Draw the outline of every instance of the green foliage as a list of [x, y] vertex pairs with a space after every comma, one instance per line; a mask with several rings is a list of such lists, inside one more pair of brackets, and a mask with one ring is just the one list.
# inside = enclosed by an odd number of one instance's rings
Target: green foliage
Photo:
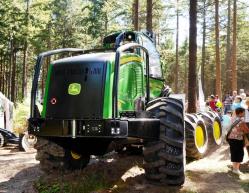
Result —
[[249, 182], [241, 182], [241, 186], [244, 190], [245, 192], [249, 192]]
[[[173, 72], [175, 67], [175, 48], [172, 36], [169, 36], [165, 43], [160, 46], [160, 50], [162, 66], [165, 80], [166, 80], [166, 83], [172, 87], [173, 87], [174, 80], [174, 76]], [[185, 86], [186, 82], [186, 77], [188, 61], [188, 41], [187, 38], [179, 48], [179, 81], [178, 79], [179, 91], [180, 93], [184, 93]]]
[[28, 97], [22, 102], [17, 103], [16, 108], [14, 110], [14, 120], [13, 129], [15, 133], [22, 133], [27, 130], [27, 120], [29, 116], [30, 106], [30, 98]]
[[69, 182], [71, 183], [66, 182], [62, 179], [55, 180], [48, 184], [47, 181], [43, 181], [42, 179], [35, 183], [35, 187], [38, 192], [41, 193], [59, 193], [63, 192], [68, 193], [89, 193], [91, 192], [105, 189], [110, 188], [110, 184], [108, 184], [104, 178], [104, 177], [99, 174], [90, 174], [92, 175], [85, 176], [76, 180], [72, 181]]
[[[79, 47], [84, 49], [88, 49], [99, 46], [105, 35], [117, 31], [133, 28], [132, 21], [132, 10], [133, 0], [90, 0], [86, 1], [70, 0], [5, 0], [0, 2], [0, 55], [5, 57], [5, 61], [3, 61], [0, 56], [1, 72], [0, 80], [6, 84], [4, 90], [1, 86], [1, 90], [7, 97], [10, 91], [6, 87], [11, 84], [9, 78], [13, 73], [11, 68], [14, 58], [17, 65], [15, 78], [16, 82], [15, 88], [17, 101], [22, 101], [22, 90], [23, 82], [22, 77], [23, 73], [24, 49], [25, 41], [28, 45], [28, 53], [26, 69], [27, 73], [26, 77], [28, 81], [32, 79], [33, 75], [34, 59], [38, 53], [49, 50], [66, 47]], [[175, 69], [175, 46], [176, 12], [175, 1], [158, 0], [153, 2], [153, 30], [156, 34], [157, 44], [161, 52], [163, 69], [167, 84], [172, 85], [174, 80], [172, 71]], [[248, 4], [238, 1], [238, 56], [238, 83], [239, 87], [249, 90], [249, 86], [246, 75], [249, 71], [248, 46], [249, 39], [247, 33], [249, 29], [248, 22]], [[214, 11], [214, 5], [212, 0], [206, 0], [206, 22], [207, 27], [206, 44], [205, 86], [206, 94], [214, 93], [215, 71]], [[227, 1], [221, 1], [220, 6], [220, 42], [221, 62], [223, 71], [225, 66], [227, 15]], [[188, 69], [188, 46], [187, 42], [180, 42], [179, 49], [179, 84], [180, 90], [182, 93], [186, 82], [186, 73]], [[198, 53], [197, 58], [199, 67], [201, 60], [201, 42], [203, 14], [203, 1], [199, 1], [198, 6]], [[139, 29], [145, 29], [146, 23], [146, 1], [139, 1]], [[188, 11], [189, 1], [181, 0], [179, 3], [180, 21], [188, 16]], [[223, 87], [225, 87], [226, 72], [222, 71], [223, 79]], [[180, 37], [187, 34], [181, 30], [181, 21], [180, 24]], [[44, 69], [44, 74], [46, 74], [47, 68], [47, 64]], [[14, 50], [10, 50], [12, 42]]]

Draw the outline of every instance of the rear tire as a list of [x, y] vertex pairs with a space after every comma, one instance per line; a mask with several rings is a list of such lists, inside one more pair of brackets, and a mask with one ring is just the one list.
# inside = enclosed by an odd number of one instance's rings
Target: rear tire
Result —
[[0, 131], [0, 147], [3, 147], [6, 143], [6, 141], [4, 136]]
[[215, 113], [210, 111], [208, 112], [199, 113], [199, 114], [203, 119], [205, 122], [206, 127], [208, 132], [208, 151], [211, 152], [215, 150], [220, 146], [222, 145], [223, 139], [223, 133], [221, 125], [221, 122], [219, 116]]
[[186, 148], [186, 153], [187, 157], [197, 159], [203, 158], [206, 153], [208, 144], [208, 135], [206, 127], [204, 121], [198, 116], [191, 114], [186, 114], [185, 119], [185, 128]]
[[184, 169], [185, 165], [185, 155], [184, 132], [184, 115], [183, 103], [179, 100], [171, 98], [165, 98], [163, 97], [150, 102], [147, 107], [147, 111], [151, 112], [154, 116], [156, 118], [160, 119], [160, 137], [159, 141], [151, 142], [145, 144], [144, 152], [145, 168], [145, 174], [147, 179], [153, 182], [171, 185], [181, 185], [184, 183], [185, 179]]

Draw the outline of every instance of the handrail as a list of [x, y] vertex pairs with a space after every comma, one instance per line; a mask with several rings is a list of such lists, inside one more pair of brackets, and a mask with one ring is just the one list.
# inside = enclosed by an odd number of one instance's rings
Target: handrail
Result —
[[149, 54], [147, 49], [141, 45], [137, 43], [129, 43], [127, 44], [126, 44], [117, 48], [115, 56], [114, 74], [113, 83], [113, 90], [112, 97], [113, 95], [112, 106], [112, 118], [117, 118], [118, 116], [118, 86], [119, 74], [120, 58], [121, 52], [123, 52], [129, 49], [134, 48], [134, 49], [137, 48], [143, 49], [143, 50], [146, 54], [146, 104], [148, 103], [150, 99], [149, 76]]
[[38, 81], [40, 73], [40, 71], [44, 57], [46, 57], [50, 56], [67, 52], [84, 52], [84, 50], [83, 49], [73, 48], [64, 48], [62, 49], [58, 49], [45, 52], [42, 53], [38, 55], [36, 62], [35, 69], [35, 71], [33, 79], [31, 94], [31, 112], [30, 116], [31, 118], [35, 118], [36, 117], [35, 112], [36, 95], [37, 93]]

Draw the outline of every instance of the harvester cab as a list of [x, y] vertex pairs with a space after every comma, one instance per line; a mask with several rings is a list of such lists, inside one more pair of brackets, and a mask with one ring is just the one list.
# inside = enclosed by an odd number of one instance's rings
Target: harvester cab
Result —
[[[36, 145], [37, 157], [43, 169], [50, 172], [52, 168], [80, 169], [85, 167], [88, 163], [91, 155], [104, 155], [112, 146], [119, 152], [121, 147], [142, 147], [144, 156], [146, 177], [150, 180], [175, 185], [181, 185], [184, 181], [185, 150], [184, 145], [184, 108], [182, 100], [161, 96], [164, 89], [164, 81], [162, 77], [159, 54], [152, 40], [146, 33], [127, 31], [113, 34], [106, 37], [103, 42], [104, 49], [86, 50], [70, 48], [54, 50], [42, 53], [37, 58], [31, 94], [31, 113], [29, 121], [29, 132], [37, 136], [38, 140]], [[38, 82], [44, 58], [65, 53], [73, 53], [72, 56], [55, 60], [49, 65], [47, 74], [45, 92], [41, 111], [37, 104]]]

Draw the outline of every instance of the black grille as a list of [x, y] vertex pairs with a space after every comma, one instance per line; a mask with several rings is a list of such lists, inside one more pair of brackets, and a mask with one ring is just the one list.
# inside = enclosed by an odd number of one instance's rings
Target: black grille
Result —
[[[47, 103], [47, 107], [46, 118], [73, 119], [101, 119], [103, 115], [103, 110], [104, 88], [106, 69], [106, 62], [98, 60], [99, 61], [79, 61], [81, 60], [73, 61], [67, 60], [63, 61], [63, 60], [53, 64], [49, 86]], [[69, 90], [70, 85], [80, 85], [80, 92], [72, 93]]]

